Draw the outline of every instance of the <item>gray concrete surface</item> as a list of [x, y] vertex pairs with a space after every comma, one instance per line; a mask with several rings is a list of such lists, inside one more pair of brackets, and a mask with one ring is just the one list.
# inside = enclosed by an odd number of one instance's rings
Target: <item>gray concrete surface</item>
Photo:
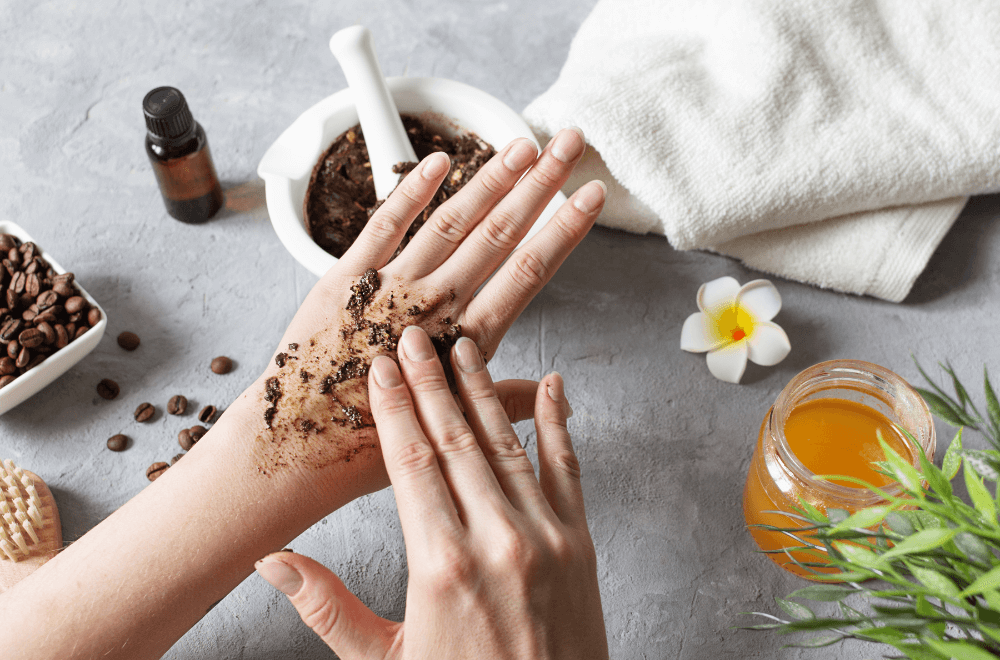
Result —
[[[0, 420], [0, 454], [42, 475], [56, 492], [67, 542], [79, 537], [145, 486], [144, 467], [177, 452], [176, 432], [194, 421], [166, 417], [161, 408], [174, 392], [186, 392], [194, 406], [228, 404], [263, 368], [270, 352], [314, 278], [284, 251], [269, 224], [255, 167], [267, 146], [302, 110], [345, 84], [326, 45], [331, 33], [357, 21], [370, 27], [386, 74], [437, 75], [472, 84], [521, 109], [555, 80], [572, 36], [593, 2], [509, 0], [505, 2], [421, 1], [263, 2], [34, 2], [2, 0], [0, 10], [0, 216], [21, 223], [106, 306], [111, 324], [102, 344], [70, 373]], [[962, 376], [977, 384], [985, 361], [1000, 375], [997, 321], [1000, 316], [1000, 196], [974, 198], [904, 304], [895, 305], [778, 281], [785, 305], [777, 319], [792, 339], [792, 355], [775, 369], [750, 367], [742, 387], [712, 379], [702, 357], [679, 351], [679, 334], [700, 283], [728, 273], [743, 282], [757, 276], [722, 256], [674, 252], [664, 240], [595, 229], [514, 326], [492, 365], [496, 377], [537, 377], [555, 368], [565, 375], [576, 415], [571, 424], [583, 465], [589, 517], [596, 544], [609, 640], [614, 658], [861, 658], [879, 653], [857, 644], [813, 651], [779, 650], [785, 639], [732, 629], [744, 610], [777, 611], [772, 600], [802, 585], [754, 552], [740, 512], [741, 490], [759, 421], [784, 384], [806, 365], [842, 356], [872, 360], [915, 378], [911, 352], [928, 364], [949, 357]], [[205, 226], [185, 226], [166, 216], [143, 149], [142, 96], [161, 83], [179, 86], [207, 131], [229, 202], [222, 215]], [[383, 616], [402, 617], [407, 567], [392, 494], [383, 491], [335, 512], [298, 538], [292, 547], [331, 566], [359, 596]], [[331, 658], [279, 593], [253, 575], [171, 649], [168, 658]], [[224, 380], [207, 373], [206, 362], [219, 353], [233, 356], [239, 368]], [[123, 393], [114, 403], [97, 399], [93, 385], [107, 375], [122, 383]], [[141, 427], [130, 420], [134, 406], [147, 399], [161, 406], [154, 423]], [[136, 441], [124, 454], [112, 454], [104, 447], [107, 436], [124, 430]], [[125, 328], [142, 335], [142, 347], [128, 355], [113, 340]], [[533, 452], [530, 427], [521, 431]]]

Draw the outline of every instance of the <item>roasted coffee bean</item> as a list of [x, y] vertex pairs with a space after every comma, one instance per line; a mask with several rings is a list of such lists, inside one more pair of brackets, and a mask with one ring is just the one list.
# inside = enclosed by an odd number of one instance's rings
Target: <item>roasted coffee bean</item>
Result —
[[82, 320], [83, 320], [85, 315], [81, 312], [76, 312], [78, 313], [68, 315], [68, 321], [75, 324], [80, 325]]
[[15, 339], [25, 327], [23, 320], [16, 318], [12, 318], [0, 328], [0, 341], [6, 343]]
[[123, 451], [128, 446], [128, 437], [123, 434], [116, 434], [107, 439], [107, 446], [109, 450], [117, 452]]
[[43, 274], [44, 268], [39, 258], [36, 257], [29, 263], [25, 266], [24, 271], [27, 275], [38, 274]]
[[70, 322], [65, 325], [67, 334], [69, 337], [69, 341], [72, 341], [74, 339], [77, 328], [76, 324], [74, 322]]
[[20, 351], [20, 345], [17, 340], [13, 340], [7, 344], [7, 352], [8, 356], [12, 359], [16, 359], [16, 358]]
[[58, 274], [52, 277], [53, 282], [64, 282], [70, 284], [74, 283], [75, 277], [74, 272], [66, 272], [64, 273]]
[[7, 257], [12, 263], [19, 266], [21, 262], [21, 256], [20, 252], [16, 248], [12, 248], [12, 249], [8, 251]]
[[27, 322], [33, 322], [36, 317], [38, 313], [37, 309], [28, 308], [22, 312], [21, 318]]
[[74, 314], [88, 310], [89, 303], [81, 296], [77, 295], [68, 299], [64, 305], [65, 309], [68, 314]]
[[8, 385], [16, 380], [16, 376], [12, 375], [6, 375], [1, 377], [0, 378], [0, 389]]
[[171, 459], [170, 464], [172, 466], [178, 462], [185, 454], [184, 453], [181, 453], [177, 454]]
[[18, 271], [13, 276], [9, 288], [19, 294], [21, 294], [25, 292], [27, 276], [22, 271]]
[[154, 481], [162, 475], [170, 466], [165, 462], [160, 461], [152, 464], [147, 468], [146, 473], [147, 479], [150, 481]]
[[18, 246], [18, 239], [14, 235], [5, 233], [0, 233], [0, 250], [7, 251]]
[[35, 354], [25, 368], [27, 370], [32, 369], [43, 362], [47, 359], [47, 355], [39, 354]]
[[19, 250], [23, 257], [24, 262], [26, 263], [34, 258], [39, 251], [38, 247], [34, 242], [28, 241], [19, 246]]
[[69, 283], [62, 281], [53, 283], [52, 291], [59, 296], [65, 298], [73, 297], [76, 293], [75, 288]]
[[78, 327], [74, 336], [74, 340], [82, 337], [90, 328], [85, 325]]
[[20, 299], [17, 293], [8, 287], [5, 294], [5, 299], [6, 305], [12, 314], [17, 312], [20, 307]]
[[87, 314], [87, 320], [88, 324], [92, 327], [96, 326], [101, 320], [102, 316], [100, 309], [96, 307], [92, 306], [89, 310]]
[[41, 293], [36, 300], [36, 304], [39, 310], [43, 311], [58, 303], [58, 294], [53, 290], [48, 290]]
[[17, 373], [17, 368], [14, 360], [9, 357], [3, 357], [0, 361], [0, 376], [12, 375]]
[[217, 412], [217, 408], [212, 405], [206, 405], [200, 412], [198, 416], [199, 421], [203, 423], [207, 424], [212, 422]]
[[175, 395], [169, 399], [167, 406], [167, 412], [172, 415], [183, 415], [186, 411], [188, 402], [185, 396], [181, 395]]
[[186, 451], [190, 450], [195, 443], [192, 437], [189, 429], [184, 429], [179, 432], [178, 437], [178, 442], [182, 449]]
[[19, 368], [23, 368], [27, 367], [31, 360], [32, 356], [30, 351], [27, 347], [22, 347], [15, 361], [15, 365]]
[[213, 359], [211, 363], [211, 370], [217, 374], [227, 374], [233, 369], [233, 363], [231, 359], [225, 356], [220, 356]]
[[134, 351], [140, 346], [140, 338], [135, 333], [128, 331], [124, 331], [118, 335], [117, 342], [120, 347], [128, 351]]
[[69, 342], [69, 336], [65, 326], [61, 324], [58, 324], [53, 327], [56, 333], [56, 339], [55, 346], [59, 349], [64, 348]]
[[46, 322], [53, 323], [63, 321], [65, 320], [65, 314], [64, 309], [60, 304], [55, 304], [41, 311], [35, 319], [35, 323]]
[[41, 293], [41, 281], [37, 274], [32, 272], [33, 273], [27, 274], [27, 280], [26, 278], [25, 292], [31, 297], [35, 298]]
[[207, 429], [203, 426], [199, 425], [195, 425], [188, 429], [190, 435], [193, 442], [196, 443], [207, 433]]
[[49, 345], [53, 344], [56, 338], [56, 334], [54, 329], [48, 322], [42, 321], [36, 326], [44, 338], [44, 344]]
[[136, 421], [141, 423], [149, 421], [153, 416], [155, 412], [155, 407], [150, 403], [144, 402], [137, 407], [134, 413], [134, 418]]
[[107, 400], [112, 400], [117, 397], [120, 392], [120, 386], [114, 381], [110, 379], [102, 379], [98, 384], [96, 388], [98, 395]]
[[44, 336], [38, 328], [28, 328], [19, 333], [18, 340], [22, 346], [28, 348], [35, 348], [44, 342]]

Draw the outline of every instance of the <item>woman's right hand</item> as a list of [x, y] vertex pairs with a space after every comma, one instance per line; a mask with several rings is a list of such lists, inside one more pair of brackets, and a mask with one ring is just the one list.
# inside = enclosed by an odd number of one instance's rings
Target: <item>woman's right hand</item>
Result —
[[406, 544], [409, 575], [405, 622], [395, 623], [376, 616], [329, 570], [309, 558], [287, 552], [271, 554], [256, 565], [262, 576], [286, 594], [304, 619], [343, 660], [398, 659], [607, 659], [608, 651], [597, 579], [595, 553], [585, 518], [579, 468], [566, 427], [567, 406], [561, 376], [553, 373], [542, 380], [536, 393], [535, 410], [540, 475], [538, 479], [502, 408], [479, 348], [465, 337], [452, 350], [451, 359], [465, 416], [458, 409], [428, 335], [418, 327], [408, 327], [400, 340], [400, 368], [388, 357], [376, 357], [369, 374], [369, 392], [386, 467], [394, 489]]

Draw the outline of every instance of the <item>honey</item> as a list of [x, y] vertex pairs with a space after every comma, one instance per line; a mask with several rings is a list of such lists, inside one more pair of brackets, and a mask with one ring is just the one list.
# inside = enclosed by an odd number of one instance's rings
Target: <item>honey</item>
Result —
[[[760, 524], [786, 528], [802, 527], [802, 522], [777, 512], [792, 512], [801, 499], [823, 511], [834, 508], [852, 512], [881, 502], [878, 495], [847, 479], [816, 480], [817, 475], [853, 477], [892, 493], [900, 490], [872, 464], [885, 459], [877, 438], [879, 434], [892, 449], [918, 467], [920, 447], [898, 430], [897, 425], [910, 433], [929, 456], [934, 455], [935, 439], [932, 419], [924, 401], [901, 377], [882, 367], [862, 361], [838, 360], [819, 364], [800, 373], [788, 384], [764, 419], [748, 473], [743, 504], [748, 529], [758, 546], [766, 552], [806, 545], [808, 531], [790, 534], [755, 527]], [[805, 578], [813, 575], [793, 561], [816, 562], [822, 559], [800, 552], [767, 554], [780, 566]], [[813, 568], [820, 572], [832, 572], [836, 569]]]

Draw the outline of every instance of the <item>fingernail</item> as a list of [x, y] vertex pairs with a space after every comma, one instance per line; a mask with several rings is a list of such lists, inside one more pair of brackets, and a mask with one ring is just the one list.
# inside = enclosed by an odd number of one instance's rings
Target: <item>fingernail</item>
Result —
[[577, 127], [570, 127], [559, 132], [554, 139], [551, 149], [552, 155], [562, 162], [568, 163], [573, 161], [583, 154], [586, 144], [582, 130]]
[[561, 405], [568, 419], [573, 416], [573, 410], [565, 396], [564, 381], [559, 372], [552, 372], [549, 377], [546, 390], [549, 397], [552, 401]]
[[606, 186], [603, 181], [596, 180], [589, 183], [580, 188], [574, 196], [573, 201], [573, 206], [583, 213], [591, 213], [601, 207], [605, 199], [607, 190]]
[[404, 357], [409, 360], [416, 362], [430, 361], [435, 355], [435, 352], [429, 338], [425, 332], [417, 326], [408, 326], [403, 332], [400, 342], [404, 350]]
[[374, 358], [371, 366], [371, 370], [378, 386], [384, 389], [388, 389], [397, 387], [403, 384], [398, 368], [391, 358], [384, 356], [378, 356]]
[[421, 169], [421, 175], [424, 179], [431, 180], [444, 176], [444, 175], [450, 167], [450, 159], [445, 152], [435, 152], [424, 159], [423, 165]]
[[256, 572], [276, 589], [289, 596], [296, 594], [302, 586], [303, 579], [300, 573], [291, 566], [280, 561], [263, 559], [255, 564]]
[[454, 347], [456, 360], [461, 370], [467, 373], [477, 373], [481, 371], [483, 367], [483, 362], [479, 350], [474, 341], [466, 337], [461, 337]]
[[523, 139], [517, 141], [511, 146], [503, 160], [503, 164], [510, 170], [516, 172], [522, 170], [535, 160], [537, 153], [536, 147], [529, 140]]

